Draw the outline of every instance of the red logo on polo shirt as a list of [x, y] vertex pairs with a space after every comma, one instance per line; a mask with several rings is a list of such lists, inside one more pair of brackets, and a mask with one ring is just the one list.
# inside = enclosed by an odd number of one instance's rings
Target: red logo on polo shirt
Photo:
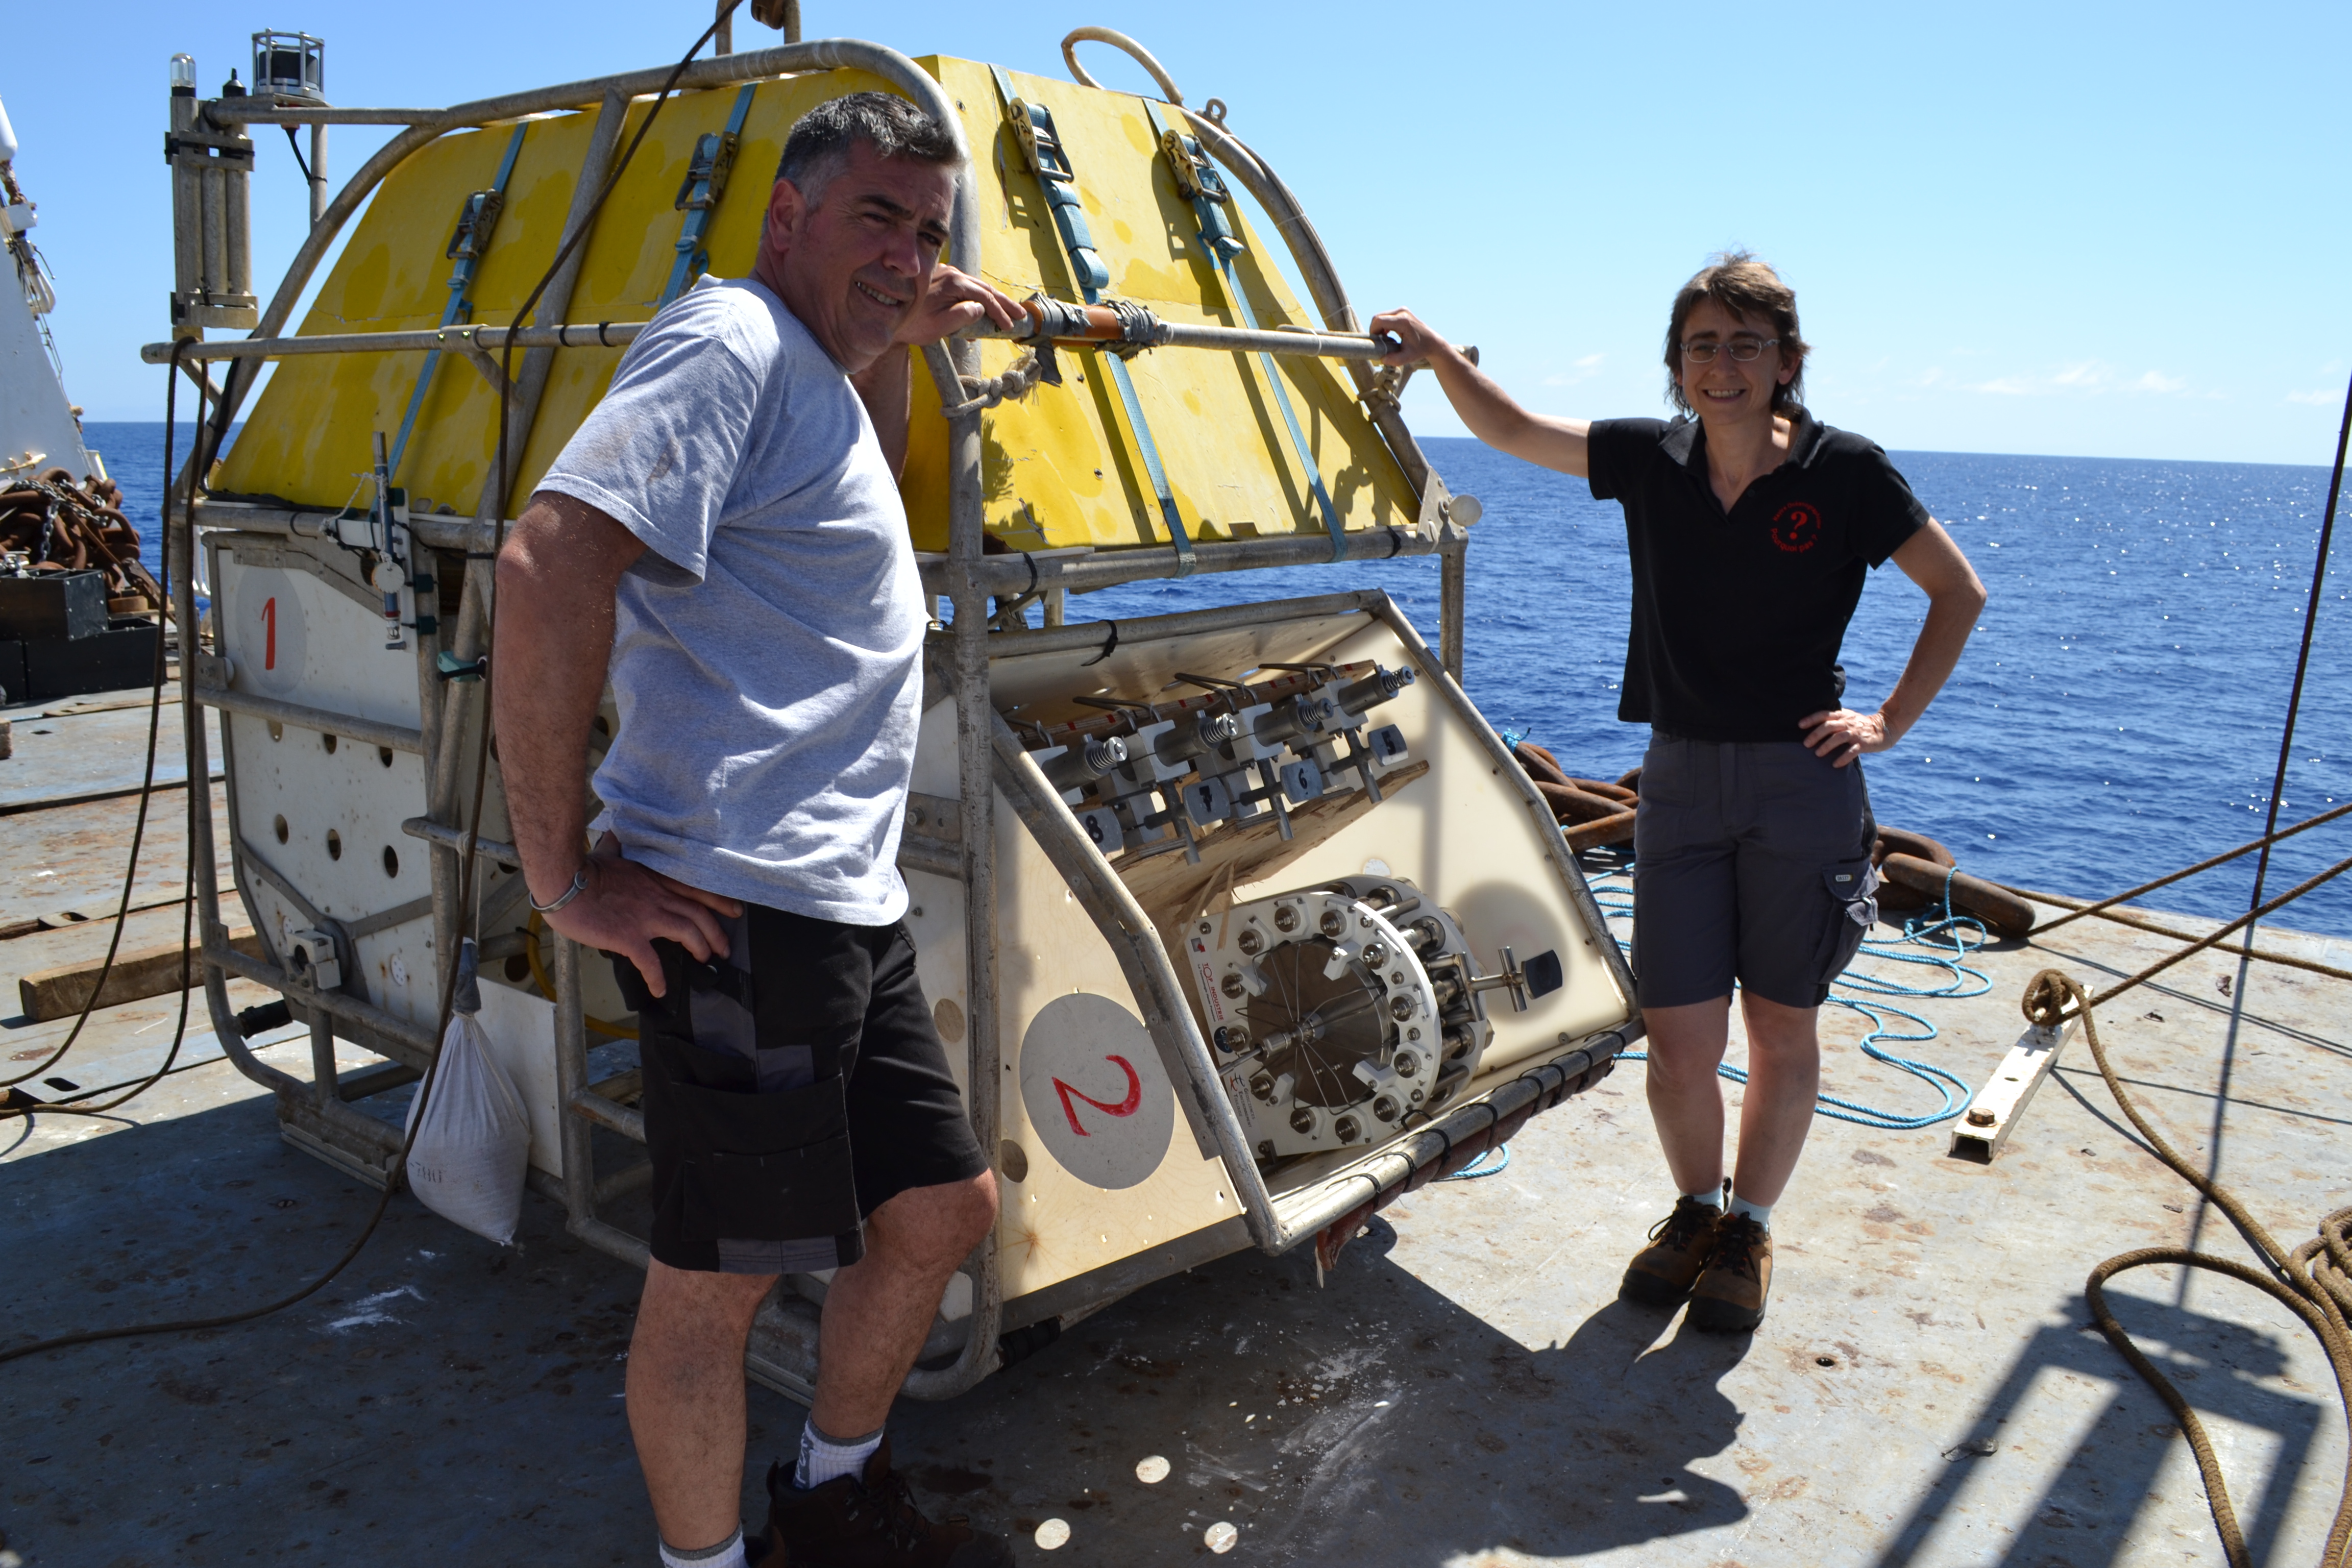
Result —
[[1820, 540], [1822, 530], [1822, 520], [1819, 512], [1811, 504], [1801, 501], [1792, 501], [1783, 505], [1773, 514], [1771, 534], [1772, 542], [1784, 552], [1801, 553], [1810, 551]]

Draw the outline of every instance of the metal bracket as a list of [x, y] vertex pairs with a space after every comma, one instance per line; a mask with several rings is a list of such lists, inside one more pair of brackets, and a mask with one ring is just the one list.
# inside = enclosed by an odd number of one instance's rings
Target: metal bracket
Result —
[[468, 337], [462, 342], [459, 351], [483, 376], [494, 394], [502, 394], [509, 389], [509, 379], [495, 358]]
[[1977, 1095], [1954, 1130], [1948, 1152], [1954, 1158], [1989, 1164], [1997, 1156], [2067, 1044], [2081, 1031], [2080, 1016], [2066, 1019], [2059, 1029], [2035, 1026], [2022, 1035]]

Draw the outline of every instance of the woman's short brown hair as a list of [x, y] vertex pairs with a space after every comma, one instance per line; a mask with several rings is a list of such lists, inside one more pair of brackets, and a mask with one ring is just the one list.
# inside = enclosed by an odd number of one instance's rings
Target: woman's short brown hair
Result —
[[1795, 372], [1785, 384], [1775, 385], [1772, 406], [1776, 413], [1802, 403], [1803, 365], [1811, 348], [1801, 336], [1794, 292], [1769, 265], [1743, 249], [1717, 254], [1679, 290], [1673, 303], [1664, 357], [1668, 372], [1667, 395], [1671, 403], [1686, 414], [1696, 412], [1680, 385], [1682, 335], [1689, 315], [1703, 300], [1712, 300], [1737, 317], [1770, 321], [1783, 363], [1795, 364]]

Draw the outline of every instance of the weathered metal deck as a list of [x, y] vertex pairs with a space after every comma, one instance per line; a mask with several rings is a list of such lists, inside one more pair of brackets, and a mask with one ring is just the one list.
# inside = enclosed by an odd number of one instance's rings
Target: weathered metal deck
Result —
[[[899, 1457], [933, 1500], [1016, 1534], [1023, 1562], [1167, 1563], [1201, 1555], [1208, 1525], [1237, 1526], [1234, 1560], [1372, 1565], [1533, 1563], [2112, 1564], [2221, 1561], [2190, 1458], [2161, 1405], [2087, 1325], [2081, 1284], [2094, 1261], [2126, 1248], [2189, 1239], [2235, 1257], [2243, 1245], [2129, 1136], [2084, 1054], [2066, 1059], [1990, 1167], [1948, 1159], [1948, 1126], [1895, 1134], [1818, 1120], [1800, 1181], [1775, 1214], [1780, 1271], [1770, 1318], [1753, 1340], [1710, 1338], [1613, 1300], [1617, 1271], [1671, 1194], [1642, 1102], [1639, 1064], [1523, 1131], [1504, 1175], [1426, 1188], [1385, 1214], [1318, 1290], [1311, 1256], [1238, 1255], [1131, 1296], [957, 1402], [899, 1406]], [[110, 1342], [9, 1364], [0, 1417], [4, 1547], [31, 1564], [647, 1563], [655, 1540], [619, 1397], [637, 1279], [566, 1236], [552, 1205], [529, 1199], [518, 1247], [501, 1252], [399, 1196], [365, 1254], [320, 1295], [273, 1319], [214, 1332]], [[375, 1194], [278, 1141], [268, 1098], [222, 1060], [197, 1005], [179, 1070], [116, 1116], [0, 1123], [0, 1337], [16, 1343], [79, 1327], [224, 1312], [284, 1293], [340, 1256]], [[2103, 1034], [2155, 1118], [2292, 1240], [2352, 1190], [2352, 1022], [2337, 981], [2206, 956], [2106, 1009]], [[2307, 1563], [2322, 1540], [2347, 1443], [2324, 1360], [2282, 1310], [2226, 1281], [2127, 1275], [2117, 1310], [2211, 1423], [2260, 1562]], [[0, 770], [0, 926], [68, 909], [94, 918], [0, 942], [0, 996], [22, 973], [103, 953], [136, 797], [38, 805], [135, 785], [143, 710], [40, 716], [15, 710], [16, 756]], [[2086, 922], [1982, 954], [1990, 995], [1917, 1005], [1943, 1031], [1925, 1054], [1979, 1083], [2018, 1036], [2023, 981], [2053, 963], [2085, 979], [2126, 972], [2168, 948], [2163, 939]], [[55, 1077], [93, 1089], [151, 1071], [171, 1037], [176, 997], [106, 1008]], [[125, 946], [178, 939], [183, 794], [163, 792]], [[1926, 1107], [1916, 1083], [1832, 1046], [1827, 1086], [1871, 1103]], [[754, 1455], [788, 1449], [800, 1409], [753, 1387]], [[20, 1073], [69, 1027], [4, 1018], [0, 1059]], [[2271, 931], [2264, 942], [2341, 966], [2352, 942]], [[1033, 1536], [1055, 1518], [1071, 1532], [1052, 1555]], [[265, 1053], [301, 1074], [306, 1039]], [[1832, 1011], [1827, 1034], [1843, 1047], [1863, 1026]], [[1156, 1485], [1136, 1475], [1151, 1455], [1172, 1467]], [[761, 1519], [755, 1467], [745, 1517]]]

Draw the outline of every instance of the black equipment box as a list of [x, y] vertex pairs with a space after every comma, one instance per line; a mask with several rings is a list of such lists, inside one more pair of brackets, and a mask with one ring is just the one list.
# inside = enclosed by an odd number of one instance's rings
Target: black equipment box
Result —
[[106, 633], [110, 629], [105, 574], [96, 570], [0, 577], [0, 637], [30, 643], [41, 639], [82, 639]]
[[25, 701], [41, 702], [86, 694], [152, 686], [160, 626], [135, 617], [122, 617], [95, 635], [69, 639], [46, 639], [23, 643]]

